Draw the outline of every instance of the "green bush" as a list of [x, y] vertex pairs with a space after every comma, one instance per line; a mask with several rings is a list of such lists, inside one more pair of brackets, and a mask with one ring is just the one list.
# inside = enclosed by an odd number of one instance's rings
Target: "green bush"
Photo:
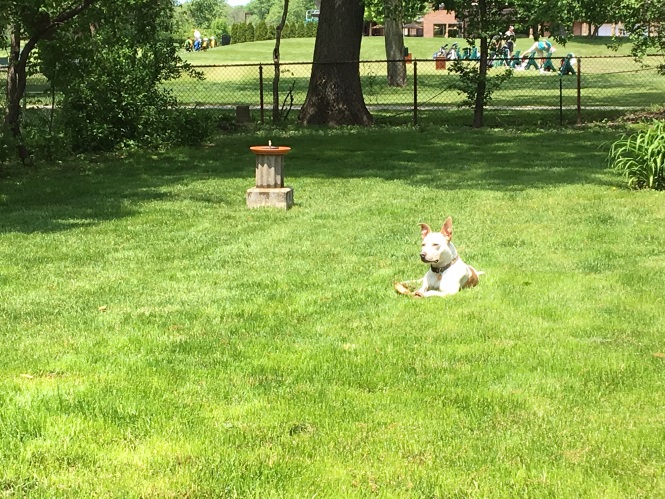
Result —
[[63, 89], [62, 122], [65, 132], [65, 137], [73, 152], [110, 151], [120, 147], [162, 147], [173, 140], [172, 129], [174, 125], [170, 119], [171, 110], [178, 104], [168, 89], [163, 88], [158, 82], [172, 77], [174, 70], [163, 62], [166, 58], [155, 49], [151, 52], [147, 50], [139, 52], [130, 47], [117, 47], [80, 63], [80, 73], [76, 78], [72, 78]]
[[[455, 60], [448, 70], [451, 73], [459, 74], [459, 78], [451, 85], [459, 94], [467, 96], [460, 105], [472, 108], [475, 106], [476, 97], [478, 93], [479, 84], [482, 78], [478, 65], [469, 66], [460, 60]], [[491, 76], [488, 72], [485, 76], [485, 86], [483, 98], [484, 105], [486, 105], [492, 100], [492, 94], [498, 90], [502, 84], [512, 77], [513, 73], [512, 69], [508, 69], [503, 72]]]
[[665, 190], [665, 121], [655, 120], [650, 125], [632, 134], [625, 134], [611, 146], [608, 157], [608, 162], [611, 168], [625, 179], [629, 187], [635, 189], [646, 189]]
[[257, 25], [255, 29], [255, 40], [257, 41], [261, 41], [269, 39], [268, 36], [268, 28], [264, 20], [260, 20], [257, 24]]
[[166, 116], [166, 134], [162, 136], [165, 145], [176, 146], [198, 146], [211, 136], [212, 132], [218, 125], [219, 117], [205, 111], [193, 109], [180, 109], [172, 109]]
[[238, 23], [234, 23], [231, 27], [230, 32], [231, 40], [231, 44], [234, 44], [239, 43], [238, 40], [239, 25]]
[[255, 38], [255, 30], [254, 26], [250, 21], [246, 26], [245, 37], [245, 41], [248, 42], [252, 42], [256, 41]]
[[306, 25], [305, 36], [308, 37], [315, 37], [317, 32], [318, 22], [307, 22]]

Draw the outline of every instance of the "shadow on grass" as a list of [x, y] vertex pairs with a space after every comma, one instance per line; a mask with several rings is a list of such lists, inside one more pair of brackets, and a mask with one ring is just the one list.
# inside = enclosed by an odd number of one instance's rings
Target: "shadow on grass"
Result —
[[[341, 179], [376, 178], [445, 191], [459, 189], [505, 191], [546, 188], [572, 184], [609, 185], [604, 163], [607, 147], [599, 147], [615, 138], [618, 133], [606, 130], [573, 131], [557, 130], [522, 132], [507, 130], [475, 130], [468, 128], [426, 127], [420, 128], [378, 128], [362, 130], [348, 128], [277, 131], [272, 135], [262, 132], [220, 137], [207, 147], [184, 149], [163, 153], [133, 153], [123, 157], [106, 156], [89, 161], [76, 160], [67, 163], [66, 167], [43, 167], [37, 170], [21, 171], [0, 180], [0, 232], [53, 232], [131, 216], [138, 211], [143, 203], [175, 197], [168, 189], [208, 180], [247, 179], [247, 188], [253, 186], [254, 156], [248, 151], [249, 145], [266, 144], [270, 138], [274, 143], [293, 147], [285, 163], [286, 180], [296, 183], [298, 179]], [[214, 191], [186, 193], [193, 200], [224, 204], [233, 202]]]

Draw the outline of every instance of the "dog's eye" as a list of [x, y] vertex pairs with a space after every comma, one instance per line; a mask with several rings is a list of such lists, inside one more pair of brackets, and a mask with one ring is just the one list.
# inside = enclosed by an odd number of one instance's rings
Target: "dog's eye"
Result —
[[440, 248], [440, 244], [434, 244], [434, 246], [437, 250], [438, 249]]

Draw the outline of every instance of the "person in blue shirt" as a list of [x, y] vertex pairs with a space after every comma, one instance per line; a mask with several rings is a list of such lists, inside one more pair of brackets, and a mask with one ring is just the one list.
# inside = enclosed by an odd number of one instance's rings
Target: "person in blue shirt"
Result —
[[556, 49], [549, 40], [538, 40], [527, 50], [522, 54], [522, 58], [528, 58], [534, 51], [537, 53], [538, 57], [543, 58], [551, 55]]

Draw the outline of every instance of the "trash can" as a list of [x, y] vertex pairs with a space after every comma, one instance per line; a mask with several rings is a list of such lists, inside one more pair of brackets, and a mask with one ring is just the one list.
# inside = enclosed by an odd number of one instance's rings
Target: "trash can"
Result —
[[231, 37], [229, 34], [225, 33], [221, 35], [221, 44], [222, 46], [229, 45], [231, 42]]

